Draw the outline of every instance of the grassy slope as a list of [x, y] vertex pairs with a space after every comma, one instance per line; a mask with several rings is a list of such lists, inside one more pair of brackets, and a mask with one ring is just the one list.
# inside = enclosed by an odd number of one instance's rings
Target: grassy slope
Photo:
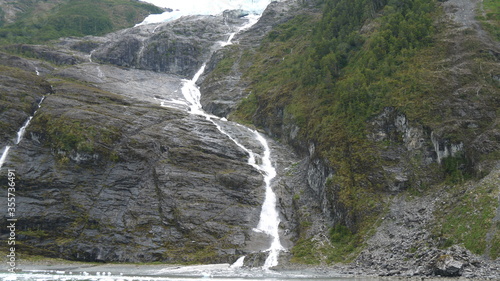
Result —
[[22, 13], [19, 13], [15, 22], [10, 24], [6, 24], [0, 28], [0, 44], [25, 43], [38, 43], [57, 38], [71, 36], [100, 35], [116, 30], [130, 27], [141, 21], [148, 15], [152, 13], [162, 13], [160, 9], [154, 6], [136, 1], [128, 0], [72, 0], [58, 1], [55, 0], [46, 2], [32, 1], [29, 3], [24, 3], [27, 1], [19, 1], [19, 5], [24, 8]]
[[481, 13], [478, 18], [482, 23], [483, 27], [491, 33], [492, 37], [499, 41], [500, 41], [500, 2], [493, 0], [484, 0], [482, 6]]
[[[434, 0], [380, 1], [326, 1], [323, 18], [312, 15], [299, 16], [272, 31], [257, 53], [250, 58], [254, 63], [245, 73], [245, 78], [252, 82], [248, 90], [251, 94], [240, 105], [233, 117], [244, 122], [252, 122], [261, 126], [270, 126], [268, 122], [278, 106], [300, 127], [300, 139], [317, 143], [319, 156], [327, 159], [336, 170], [336, 175], [330, 182], [332, 193], [335, 188], [341, 202], [351, 210], [358, 227], [354, 232], [341, 227], [331, 229], [332, 247], [319, 248], [306, 237], [300, 238], [293, 251], [297, 262], [319, 262], [316, 251], [320, 251], [330, 261], [345, 261], [353, 258], [376, 221], [374, 214], [383, 209], [380, 190], [382, 182], [369, 176], [381, 170], [381, 160], [378, 155], [378, 145], [367, 139], [366, 122], [386, 106], [393, 106], [412, 120], [428, 128], [438, 129], [446, 123], [449, 128], [458, 127], [461, 122], [453, 111], [468, 103], [481, 106], [494, 113], [498, 84], [485, 74], [494, 71], [493, 58], [481, 51], [481, 46], [467, 29], [460, 34], [448, 34], [449, 27], [446, 22], [436, 20], [444, 16]], [[449, 212], [438, 214], [449, 227], [445, 227], [440, 235], [465, 246], [477, 253], [483, 253], [485, 248], [485, 231], [474, 228], [470, 231], [456, 233], [457, 224], [466, 225], [477, 216], [455, 216], [460, 210], [450, 206]], [[496, 201], [491, 199], [490, 193], [480, 188], [472, 201], [467, 197], [457, 197], [460, 203], [483, 215], [485, 226], [491, 225], [492, 213]], [[464, 157], [447, 160], [438, 170], [441, 179], [461, 190], [461, 182], [471, 177], [466, 171], [457, 167], [469, 164]], [[476, 121], [478, 126], [450, 129], [446, 137], [455, 141], [470, 142], [471, 138], [491, 128], [491, 120], [483, 117]], [[485, 1], [490, 30], [498, 26], [495, 1]], [[497, 160], [497, 150], [470, 156], [476, 162], [486, 159]], [[454, 66], [464, 61], [472, 73], [457, 72]], [[480, 248], [468, 244], [480, 235], [484, 242]], [[495, 245], [497, 239], [495, 235], [488, 243]], [[451, 60], [457, 53], [468, 54]], [[475, 207], [479, 201], [484, 205], [480, 208]], [[374, 9], [376, 4], [387, 4]], [[453, 45], [458, 42], [460, 46], [459, 50]], [[346, 14], [359, 17], [345, 17]]]

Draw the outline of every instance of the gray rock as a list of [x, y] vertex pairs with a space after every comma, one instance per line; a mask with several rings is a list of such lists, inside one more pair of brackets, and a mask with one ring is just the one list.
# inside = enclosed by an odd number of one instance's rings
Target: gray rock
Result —
[[451, 256], [447, 255], [443, 255], [438, 257], [432, 267], [433, 273], [436, 275], [448, 277], [452, 277], [461, 276], [464, 268], [464, 263], [455, 259]]

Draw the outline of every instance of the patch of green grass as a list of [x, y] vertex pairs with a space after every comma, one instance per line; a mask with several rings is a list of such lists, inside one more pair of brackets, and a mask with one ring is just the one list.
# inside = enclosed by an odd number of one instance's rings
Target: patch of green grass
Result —
[[166, 261], [171, 260], [175, 262], [175, 263], [188, 265], [193, 264], [207, 264], [213, 262], [217, 258], [218, 254], [216, 249], [211, 245], [205, 246], [197, 244], [193, 242], [187, 242], [183, 245], [175, 244], [165, 244], [165, 251], [163, 257]]
[[45, 10], [40, 8], [36, 2], [27, 6], [26, 11], [19, 16], [16, 22], [11, 24], [5, 25], [0, 28], [0, 44], [27, 43], [38, 43], [62, 37], [72, 36], [101, 35], [116, 30], [132, 26], [142, 20], [151, 13], [161, 13], [162, 10], [152, 5], [136, 1], [126, 0], [68, 0], [55, 5], [51, 9]]
[[320, 246], [316, 242], [311, 239], [301, 238], [295, 244], [291, 251], [293, 256], [290, 262], [302, 264], [316, 265], [321, 263], [318, 253]]
[[235, 53], [238, 50], [235, 50], [239, 47], [235, 46], [230, 46], [225, 48], [230, 50], [225, 52], [223, 57], [222, 58], [217, 64], [215, 68], [211, 73], [210, 75], [218, 76], [222, 76], [230, 74], [234, 65], [235, 65], [236, 58]]
[[48, 236], [50, 235], [43, 230], [31, 230], [31, 229], [29, 230], [19, 231], [18, 234], [22, 235], [31, 236], [29, 237], [43, 238]]
[[[498, 203], [497, 195], [498, 193], [498, 183], [487, 181], [472, 187], [470, 184], [458, 185], [452, 190], [452, 196], [453, 200], [444, 207], [436, 211], [435, 215], [438, 219], [438, 223], [435, 227], [434, 232], [436, 236], [443, 241], [443, 248], [457, 244], [462, 244], [473, 253], [480, 255], [484, 254], [487, 246], [486, 237], [491, 228], [492, 222]], [[498, 256], [498, 251], [493, 249], [499, 247], [495, 246], [492, 249], [492, 255]]]
[[329, 233], [329, 237], [333, 247], [332, 249], [328, 251], [328, 262], [349, 262], [355, 257], [355, 253], [359, 251], [363, 243], [362, 237], [358, 233], [354, 233], [345, 226], [341, 225], [338, 225], [330, 229]]
[[479, 15], [478, 18], [481, 22], [484, 28], [492, 35], [495, 40], [500, 41], [500, 2], [495, 0], [483, 0], [482, 3], [484, 11], [484, 15]]
[[495, 232], [493, 238], [490, 242], [491, 247], [490, 252], [490, 258], [493, 259], [498, 259], [500, 256], [500, 222], [496, 220], [494, 228]]
[[468, 165], [467, 160], [462, 154], [461, 156], [449, 157], [444, 158], [441, 165], [446, 177], [445, 181], [449, 183], [454, 184], [460, 183], [472, 178], [472, 175], [465, 168], [471, 165]]
[[90, 124], [82, 120], [69, 118], [62, 116], [58, 118], [42, 111], [32, 125], [31, 130], [37, 130], [43, 128], [40, 132], [49, 139], [48, 143], [57, 151], [64, 151], [69, 152], [74, 151], [86, 153], [105, 153], [107, 150], [96, 144], [99, 143], [111, 147], [118, 136], [116, 132], [105, 127]]

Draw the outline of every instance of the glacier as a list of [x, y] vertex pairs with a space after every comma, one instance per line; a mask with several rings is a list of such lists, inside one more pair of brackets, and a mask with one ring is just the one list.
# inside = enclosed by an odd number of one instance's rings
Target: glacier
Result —
[[273, 0], [219, 0], [215, 1], [211, 0], [187, 0], [183, 1], [173, 0], [141, 0], [142, 2], [146, 2], [162, 8], [168, 8], [174, 10], [170, 12], [168, 11], [161, 14], [154, 14], [150, 15], [141, 23], [139, 25], [165, 22], [177, 19], [183, 16], [194, 15], [216, 15], [221, 13], [226, 10], [234, 10], [238, 9], [243, 10], [251, 14], [261, 14], [272, 1]]

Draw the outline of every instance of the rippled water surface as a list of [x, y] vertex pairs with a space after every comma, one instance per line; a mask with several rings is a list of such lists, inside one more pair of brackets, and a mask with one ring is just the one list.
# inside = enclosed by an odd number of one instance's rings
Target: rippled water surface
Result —
[[342, 276], [333, 272], [309, 270], [311, 271], [277, 271], [257, 269], [232, 268], [227, 263], [220, 265], [184, 266], [178, 267], [172, 266], [150, 265], [66, 265], [40, 266], [32, 266], [17, 273], [0, 272], [0, 280], [6, 280], [47, 281], [52, 280], [71, 281], [69, 280], [82, 281], [86, 280], [93, 281], [145, 281], [149, 280], [154, 281], [161, 281], [166, 280], [170, 281], [183, 280], [272, 280], [276, 281], [295, 280], [339, 280], [362, 281], [369, 281], [380, 280], [377, 278]]

